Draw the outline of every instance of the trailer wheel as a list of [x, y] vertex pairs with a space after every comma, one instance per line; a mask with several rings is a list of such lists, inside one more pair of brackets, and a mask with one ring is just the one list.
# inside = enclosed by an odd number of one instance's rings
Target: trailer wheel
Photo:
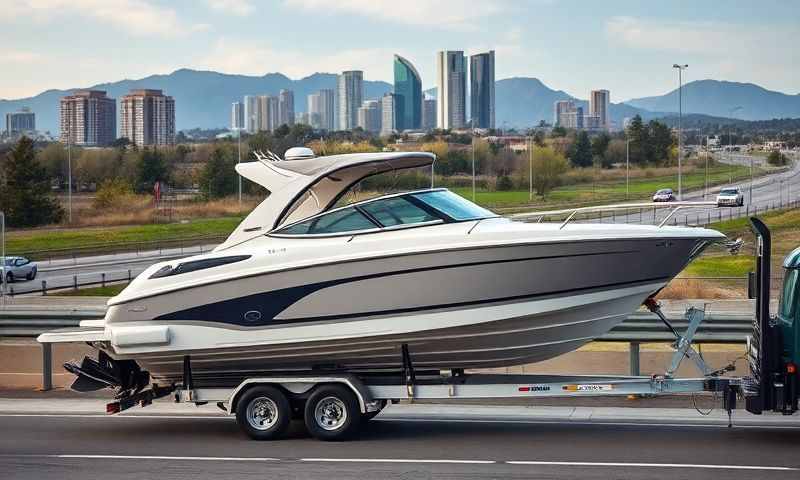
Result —
[[236, 414], [237, 422], [247, 435], [256, 440], [269, 440], [278, 438], [286, 432], [291, 419], [291, 410], [289, 402], [281, 390], [271, 386], [259, 386], [247, 390], [241, 397], [237, 403]]
[[319, 387], [311, 394], [306, 403], [304, 420], [308, 431], [311, 435], [320, 440], [329, 441], [344, 440], [355, 434], [359, 427], [362, 418], [357, 398], [349, 388], [339, 385], [324, 385]]

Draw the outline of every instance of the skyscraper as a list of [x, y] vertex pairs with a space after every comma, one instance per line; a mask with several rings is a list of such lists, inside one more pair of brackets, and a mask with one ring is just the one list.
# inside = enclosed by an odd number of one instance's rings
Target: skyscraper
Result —
[[294, 102], [294, 93], [290, 90], [283, 89], [279, 91], [278, 102], [278, 106], [279, 126], [285, 124], [290, 126], [294, 124], [295, 117]]
[[437, 126], [443, 129], [464, 128], [466, 123], [466, 61], [463, 51], [439, 51], [437, 55]]
[[309, 124], [312, 128], [316, 129], [320, 129], [321, 127], [320, 100], [320, 96], [319, 92], [317, 93], [307, 95], [307, 108]]
[[437, 114], [437, 99], [427, 99], [427, 98], [423, 100], [422, 119], [422, 129], [427, 131], [432, 130], [436, 128]]
[[60, 135], [62, 143], [69, 143], [82, 146], [103, 146], [111, 144], [116, 138], [116, 101], [112, 98], [108, 98], [105, 91], [93, 90], [81, 90], [60, 99]]
[[259, 130], [258, 104], [258, 100], [257, 96], [247, 95], [243, 99], [243, 105], [244, 129], [249, 133], [254, 133]]
[[598, 117], [598, 124], [597, 128], [606, 129], [610, 128], [610, 114], [609, 110], [610, 102], [610, 92], [607, 90], [592, 90], [590, 93], [590, 107], [589, 115], [592, 116]]
[[394, 55], [394, 77], [395, 111], [395, 124], [398, 131], [420, 129], [422, 121], [422, 97], [421, 78], [419, 74], [412, 64], [404, 58], [398, 55]]
[[322, 89], [318, 92], [320, 97], [320, 107], [319, 111], [320, 117], [320, 128], [324, 130], [332, 131], [336, 129], [335, 100], [336, 96], [332, 89]]
[[233, 102], [231, 109], [231, 130], [237, 131], [244, 128], [244, 106], [242, 102]]
[[380, 104], [375, 100], [364, 101], [358, 112], [358, 126], [370, 133], [378, 133], [381, 129], [382, 122]]
[[495, 53], [493, 49], [491, 51], [470, 56], [470, 73], [471, 123], [474, 127], [483, 128], [495, 128]]
[[349, 130], [357, 126], [358, 118], [358, 110], [363, 101], [363, 72], [357, 70], [353, 71], [346, 71], [339, 75], [338, 80], [339, 116], [339, 124], [338, 128], [341, 130]]
[[381, 122], [380, 135], [385, 136], [391, 135], [397, 131], [395, 123], [395, 104], [396, 98], [393, 93], [386, 93], [381, 100]]
[[175, 141], [175, 106], [173, 97], [164, 95], [162, 90], [146, 89], [133, 89], [129, 94], [124, 96], [121, 101], [121, 136], [127, 138], [137, 146], [158, 145], [172, 145]]
[[274, 96], [264, 95], [256, 96], [257, 101], [256, 114], [256, 131], [272, 131], [277, 126], [271, 121], [274, 116], [272, 110]]
[[22, 107], [19, 111], [6, 113], [6, 133], [10, 136], [35, 131], [35, 114], [26, 107]]
[[554, 113], [553, 126], [567, 127], [563, 124], [565, 119], [561, 117], [574, 110], [574, 102], [570, 100], [560, 100], [555, 102], [554, 103]]

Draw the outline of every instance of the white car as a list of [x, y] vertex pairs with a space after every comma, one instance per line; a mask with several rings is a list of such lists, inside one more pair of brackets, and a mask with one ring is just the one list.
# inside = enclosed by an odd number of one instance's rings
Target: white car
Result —
[[725, 187], [727, 188], [722, 188], [716, 198], [717, 206], [730, 206], [732, 207], [736, 206], [741, 207], [744, 203], [744, 196], [738, 188], [732, 187]]
[[2, 272], [2, 276], [0, 276], [0, 282], [5, 281], [9, 283], [22, 279], [31, 280], [35, 279], [37, 274], [38, 268], [37, 264], [24, 257], [14, 256], [8, 256], [3, 259], [2, 266], [0, 269]]
[[674, 194], [673, 190], [668, 188], [664, 188], [666, 189], [661, 189], [657, 191], [654, 195], [652, 199], [653, 202], [671, 202], [676, 200]]

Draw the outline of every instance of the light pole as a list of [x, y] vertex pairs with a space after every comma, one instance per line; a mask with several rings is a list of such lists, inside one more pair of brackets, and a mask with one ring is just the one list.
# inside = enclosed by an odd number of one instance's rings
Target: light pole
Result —
[[475, 202], [476, 200], [476, 181], [475, 177], [476, 173], [475, 158], [475, 141], [474, 126], [473, 122], [472, 131], [472, 163], [472, 201]]
[[71, 225], [72, 221], [72, 186], [71, 163], [71, 130], [68, 135], [68, 221]]
[[534, 137], [531, 137], [529, 141], [529, 149], [530, 147], [529, 156], [529, 202], [532, 202], [533, 196], [533, 155], [534, 141]]
[[3, 245], [0, 247], [1, 251], [3, 265], [2, 276], [3, 274], [2, 282], [0, 282], [1, 289], [0, 291], [0, 295], [2, 298], [2, 306], [5, 307], [5, 296], [6, 280], [7, 278], [5, 270], [6, 257], [5, 250], [5, 215], [4, 211], [0, 211], [0, 243]]
[[708, 174], [709, 152], [709, 147], [708, 143], [709, 141], [709, 137], [710, 136], [706, 135], [705, 161], [705, 183], [704, 194], [703, 198], [706, 199], [708, 192]]
[[[729, 167], [729, 184], [732, 184], [733, 170], [733, 161], [732, 138], [731, 127], [732, 123], [729, 123], [728, 127], [729, 145], [728, 153]], [[730, 117], [733, 118], [734, 113], [742, 108], [741, 106], [737, 106], [730, 109]]]
[[[238, 197], [239, 211], [241, 214], [242, 208], [242, 179], [241, 175], [237, 175], [238, 179]], [[238, 156], [237, 165], [241, 163], [241, 126], [236, 129], [237, 133], [237, 138]]]
[[629, 199], [629, 149], [630, 139], [626, 139], [626, 200]]
[[679, 108], [678, 131], [678, 200], [682, 202], [682, 71], [688, 67], [688, 64], [679, 65], [674, 63], [673, 68], [678, 69], [679, 77]]

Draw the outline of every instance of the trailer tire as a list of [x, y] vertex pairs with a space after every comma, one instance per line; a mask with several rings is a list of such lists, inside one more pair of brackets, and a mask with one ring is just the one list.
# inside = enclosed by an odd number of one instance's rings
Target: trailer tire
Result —
[[347, 387], [340, 385], [323, 385], [316, 388], [309, 397], [306, 403], [304, 419], [308, 432], [315, 438], [325, 441], [338, 441], [350, 438], [358, 431], [362, 417], [358, 401], [354, 393]]
[[251, 388], [242, 394], [236, 405], [236, 418], [239, 425], [249, 437], [255, 440], [270, 440], [280, 438], [287, 430], [291, 419], [291, 408], [288, 400], [283, 392], [276, 387], [264, 385]]

